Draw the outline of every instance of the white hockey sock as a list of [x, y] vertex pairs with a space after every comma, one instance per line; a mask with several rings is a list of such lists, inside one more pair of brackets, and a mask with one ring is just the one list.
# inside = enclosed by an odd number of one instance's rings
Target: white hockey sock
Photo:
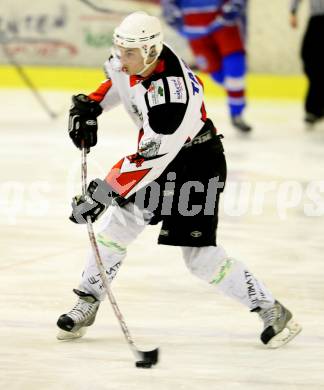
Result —
[[[108, 281], [111, 282], [116, 275], [126, 255], [126, 248], [119, 243], [110, 239], [102, 234], [97, 234], [97, 242], [99, 251], [106, 273]], [[100, 300], [104, 300], [106, 293], [101, 280], [100, 274], [97, 267], [95, 258], [92, 251], [90, 251], [87, 258], [86, 266], [82, 275], [82, 279], [79, 288], [80, 290], [93, 295]]]
[[267, 308], [273, 305], [274, 299], [270, 291], [257, 279], [250, 273], [242, 262], [228, 257], [221, 245], [216, 247], [210, 246], [208, 247], [195, 248], [185, 247], [182, 248], [185, 261], [187, 266], [193, 274], [211, 284], [217, 286], [220, 291], [226, 295], [238, 301], [251, 309], [255, 309], [256, 307]]
[[248, 271], [243, 263], [235, 259], [227, 258], [222, 263], [214, 275], [210, 283], [218, 286], [221, 292], [228, 296], [233, 298], [252, 309], [255, 309], [256, 307], [267, 308], [274, 304], [274, 298], [269, 290], [252, 274]]
[[[126, 248], [144, 229], [150, 218], [150, 215], [143, 214], [143, 212], [130, 203], [123, 207], [111, 206], [103, 217], [100, 222], [99, 232], [96, 236], [99, 252], [104, 265], [109, 283], [115, 277], [126, 255]], [[86, 265], [82, 276], [82, 280], [79, 286], [80, 290], [94, 295], [98, 300], [104, 300], [106, 293], [101, 281], [100, 276], [93, 253], [90, 251], [87, 257]]]

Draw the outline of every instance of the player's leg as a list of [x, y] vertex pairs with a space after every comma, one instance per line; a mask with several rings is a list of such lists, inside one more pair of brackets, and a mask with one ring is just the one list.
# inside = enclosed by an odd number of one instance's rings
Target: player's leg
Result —
[[219, 53], [218, 48], [213, 39], [211, 35], [202, 37], [189, 41], [189, 44], [195, 57], [195, 61], [197, 66], [202, 72], [210, 74], [214, 81], [223, 86], [224, 82], [224, 75], [223, 70], [221, 67], [221, 58]]
[[242, 262], [229, 257], [221, 245], [216, 246], [194, 247], [182, 247], [183, 256], [186, 264], [191, 273], [203, 280], [218, 287], [219, 290], [226, 295], [238, 301], [252, 310], [256, 309], [260, 304], [262, 308], [268, 308], [274, 304], [274, 299], [270, 291], [267, 290], [265, 286], [252, 275]]
[[[136, 207], [132, 202], [123, 207], [115, 206], [111, 206], [103, 217], [102, 221], [98, 230], [100, 232], [96, 235], [99, 252], [110, 283], [116, 275], [126, 255], [127, 247], [143, 230], [150, 218]], [[58, 326], [61, 330], [57, 337], [60, 339], [69, 339], [83, 336], [87, 327], [93, 324], [100, 303], [105, 297], [105, 292], [96, 263], [95, 258], [92, 251], [89, 251], [79, 287], [73, 290], [78, 297], [76, 304], [69, 312], [60, 316], [57, 323]]]
[[314, 74], [312, 73], [307, 73], [308, 83], [308, 87], [306, 95], [304, 108], [305, 110], [305, 116], [304, 120], [308, 127], [310, 128], [322, 118], [324, 114], [323, 105], [322, 101], [324, 97], [323, 94], [324, 83], [320, 78], [324, 76]]
[[227, 92], [228, 98], [228, 103], [232, 125], [239, 130], [246, 132], [251, 131], [252, 127], [243, 120], [243, 113], [246, 106], [245, 89], [245, 75], [246, 71], [245, 56], [244, 52], [237, 52], [225, 56], [222, 61], [222, 67], [224, 70], [224, 86]]
[[189, 247], [182, 247], [183, 255], [186, 264], [189, 270], [196, 276], [215, 286], [225, 295], [236, 300], [247, 307], [253, 312], [257, 312], [264, 323], [264, 329], [261, 335], [262, 342], [271, 348], [276, 348], [282, 346], [292, 339], [301, 331], [301, 327], [294, 320], [290, 311], [277, 301], [274, 298], [270, 290], [248, 270], [244, 263], [236, 259], [229, 257], [221, 246], [208, 246], [199, 248]]
[[305, 35], [303, 40], [301, 54], [303, 62], [304, 71], [308, 80], [308, 87], [305, 100], [305, 122], [310, 128], [324, 116], [324, 75], [323, 71], [324, 65], [324, 61], [322, 57], [321, 52], [318, 48], [318, 36], [322, 35], [324, 31], [323, 22], [324, 24], [324, 17], [312, 17], [309, 21]]
[[214, 71], [211, 72], [210, 75], [214, 81], [215, 81], [220, 85], [224, 87], [224, 81], [225, 77], [224, 75], [224, 71], [222, 67], [221, 66], [218, 70]]
[[[186, 216], [180, 212], [164, 218], [159, 239], [159, 244], [181, 246], [186, 265], [194, 275], [218, 287], [218, 289], [228, 296], [239, 301], [253, 311], [257, 311], [264, 322], [265, 327], [261, 340], [271, 346], [278, 346], [288, 341], [302, 329], [292, 321], [291, 314], [283, 306], [276, 302], [270, 291], [249, 271], [243, 263], [228, 256], [222, 247], [217, 246], [216, 234], [218, 221], [218, 207], [220, 194], [224, 189], [226, 178], [226, 162], [221, 141], [218, 137], [205, 143], [188, 148], [182, 156], [181, 162], [183, 167], [181, 182], [188, 183], [200, 182], [208, 192], [190, 192], [191, 201], [188, 205], [188, 210], [192, 210], [192, 205], [201, 205], [203, 201], [206, 207], [201, 208], [201, 212], [191, 217]], [[179, 191], [178, 205], [184, 201]], [[221, 184], [221, 186], [210, 187], [211, 183]], [[218, 181], [210, 181], [217, 177]]]
[[[222, 186], [217, 193], [212, 191], [215, 196], [208, 196], [211, 194], [205, 194], [206, 205], [210, 202], [204, 212], [191, 218], [178, 216], [176, 219], [164, 220], [162, 228], [168, 230], [168, 237], [162, 243], [182, 246], [183, 255], [186, 265], [193, 274], [215, 286], [226, 295], [240, 302], [252, 311], [257, 311], [264, 323], [264, 330], [261, 336], [262, 341], [270, 347], [277, 347], [289, 341], [301, 330], [300, 326], [293, 321], [291, 313], [275, 300], [269, 289], [249, 271], [243, 262], [228, 256], [223, 248], [217, 244], [218, 207], [220, 196], [225, 186]], [[195, 157], [195, 164], [190, 166], [190, 154], [188, 160], [189, 171], [187, 173], [189, 179], [196, 179], [198, 174], [204, 184], [207, 178], [218, 177], [220, 182], [226, 183], [226, 161], [220, 140], [214, 142], [203, 144], [200, 149], [193, 147], [191, 152]], [[199, 201], [199, 197], [195, 197], [194, 202]], [[211, 198], [215, 202], [211, 208]], [[213, 209], [212, 213], [207, 212]]]
[[224, 87], [228, 96], [228, 103], [231, 120], [234, 127], [244, 132], [247, 132], [251, 130], [251, 126], [246, 123], [243, 118], [243, 112], [246, 105], [245, 90], [246, 61], [243, 41], [238, 27], [235, 26], [231, 27], [225, 27], [217, 31], [213, 34], [213, 38], [219, 49], [221, 57], [221, 67], [224, 77]]

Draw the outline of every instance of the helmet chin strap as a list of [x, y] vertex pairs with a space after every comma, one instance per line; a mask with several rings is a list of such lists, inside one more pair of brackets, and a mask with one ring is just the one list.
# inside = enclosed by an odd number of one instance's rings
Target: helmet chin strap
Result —
[[136, 73], [136, 75], [141, 76], [142, 76], [142, 74], [154, 63], [149, 63], [151, 64], [144, 65], [144, 66], [140, 71]]
[[[112, 47], [111, 49], [111, 53], [115, 61], [114, 62], [114, 66], [115, 70], [121, 71], [122, 70], [122, 66], [121, 65], [120, 60], [118, 57], [117, 51], [116, 49]], [[157, 61], [158, 57], [157, 55], [154, 60], [148, 64], [147, 61], [147, 57], [144, 61], [144, 65], [142, 69], [138, 72], [137, 71], [136, 75], [140, 76], [153, 64]]]
[[147, 63], [147, 57], [144, 62], [144, 66], [140, 71], [135, 74], [139, 76], [140, 76], [152, 65], [157, 61], [158, 57], [157, 55], [154, 60], [155, 61], [153, 61], [148, 64]]

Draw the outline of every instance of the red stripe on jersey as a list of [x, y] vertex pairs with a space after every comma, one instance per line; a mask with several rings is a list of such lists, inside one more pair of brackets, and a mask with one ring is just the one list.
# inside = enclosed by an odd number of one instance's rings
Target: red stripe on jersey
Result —
[[201, 119], [204, 123], [205, 122], [207, 118], [207, 115], [204, 103], [202, 103], [201, 110], [201, 115], [202, 113]]
[[102, 101], [109, 90], [112, 86], [112, 81], [109, 79], [105, 81], [99, 86], [97, 90], [88, 95], [88, 97], [92, 100], [96, 101], [99, 103]]
[[136, 85], [140, 82], [145, 80], [145, 78], [137, 75], [131, 75], [129, 79], [130, 83], [131, 88], [132, 87]]
[[131, 75], [129, 79], [130, 83], [131, 88], [132, 87], [145, 80], [149, 78], [154, 74], [161, 73], [165, 71], [165, 61], [160, 59], [157, 65], [154, 70], [150, 74], [145, 77], [144, 77], [137, 75]]
[[244, 90], [234, 91], [227, 90], [228, 95], [231, 97], [236, 98], [240, 98], [244, 96]]
[[204, 91], [204, 85], [202, 80], [199, 76], [195, 75], [196, 78], [201, 86], [202, 86], [202, 87]]
[[187, 26], [201, 26], [205, 27], [212, 23], [221, 13], [220, 11], [214, 11], [212, 12], [206, 12], [189, 14], [185, 14], [183, 18], [184, 20], [184, 24]]
[[113, 167], [113, 169], [121, 169], [123, 163], [125, 158], [122, 158], [121, 160], [116, 163]]
[[139, 131], [138, 136], [138, 146], [144, 134], [144, 131], [142, 127]]
[[144, 178], [151, 169], [152, 168], [140, 170], [120, 173], [120, 169], [125, 159], [121, 159], [117, 164], [116, 163], [106, 177], [105, 180], [118, 194], [122, 196], [126, 196], [132, 189], [137, 184]]

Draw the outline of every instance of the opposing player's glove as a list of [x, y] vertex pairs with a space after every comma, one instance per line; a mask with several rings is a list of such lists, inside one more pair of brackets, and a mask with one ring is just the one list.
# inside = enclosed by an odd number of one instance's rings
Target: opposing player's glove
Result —
[[85, 224], [87, 221], [87, 217], [90, 217], [92, 222], [96, 221], [100, 216], [108, 207], [111, 203], [113, 199], [118, 195], [113, 190], [111, 186], [104, 181], [100, 179], [95, 179], [89, 183], [85, 196], [81, 195], [75, 196], [72, 200], [72, 213], [69, 218], [72, 222], [80, 224]]
[[98, 102], [92, 100], [87, 96], [83, 94], [77, 95], [72, 95], [72, 105], [70, 110], [69, 121], [69, 135], [76, 147], [81, 149], [82, 145], [88, 149], [96, 145], [97, 141], [97, 131], [98, 127], [97, 122], [97, 117], [102, 113], [102, 109]]
[[242, 0], [231, 0], [222, 7], [222, 13], [223, 23], [226, 25], [230, 25], [234, 23], [237, 18], [238, 18], [242, 11], [244, 6], [244, 1]]

